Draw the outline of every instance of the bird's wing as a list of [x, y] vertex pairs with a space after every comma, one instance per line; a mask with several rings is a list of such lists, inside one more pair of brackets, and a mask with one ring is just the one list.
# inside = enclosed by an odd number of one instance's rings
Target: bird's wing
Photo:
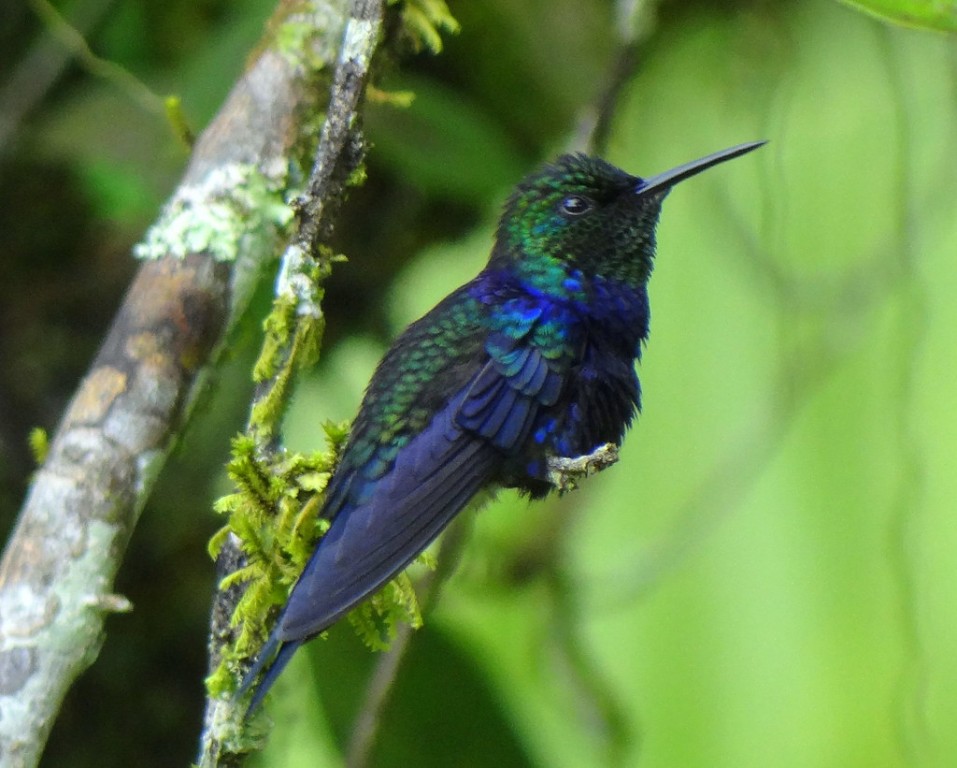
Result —
[[318, 545], [297, 582], [259, 659], [245, 678], [241, 690], [248, 688], [263, 669], [267, 669], [255, 692], [250, 708], [255, 710], [298, 646], [304, 641], [327, 628], [409, 564], [493, 476], [499, 452], [489, 441], [465, 433], [453, 420], [462, 395], [435, 415], [429, 425], [398, 452], [390, 469], [372, 481], [355, 471], [337, 486], [336, 500], [346, 497], [327, 532]]
[[470, 385], [455, 416], [455, 421], [465, 432], [485, 439], [505, 454], [513, 453], [524, 445], [542, 407], [553, 405], [561, 392], [567, 367], [549, 360], [541, 349], [529, 343], [527, 337], [512, 338], [500, 334], [491, 336], [486, 344], [489, 360]]
[[451, 420], [451, 407], [439, 412], [426, 429], [407, 443], [397, 454], [392, 466], [382, 477], [371, 481], [357, 473], [351, 479], [349, 491], [361, 500], [357, 503], [348, 502], [340, 509], [300, 577], [281, 618], [281, 635], [286, 641], [310, 636], [325, 629], [409, 564], [493, 476], [498, 453], [490, 443], [464, 434]]
[[[247, 676], [244, 689], [266, 668], [253, 700], [257, 705], [301, 641], [321, 632], [392, 578], [424, 549], [482, 488], [496, 481], [504, 462], [523, 447], [538, 421], [542, 409], [557, 402], [568, 368], [568, 359], [534, 341], [541, 311], [525, 311], [519, 322], [511, 322], [506, 329], [463, 330], [453, 313], [461, 311], [453, 296], [401, 336], [375, 373], [341, 462], [327, 490], [324, 512], [333, 522], [301, 574], [259, 660]], [[441, 329], [453, 327], [457, 336]]]
[[396, 449], [394, 443], [374, 451], [360, 467], [339, 474], [332, 486], [333, 522], [304, 570], [281, 617], [279, 630], [284, 641], [296, 640], [321, 632], [410, 563], [479, 491], [494, 480], [504, 456], [524, 445], [542, 406], [554, 404], [562, 388], [562, 376], [557, 366], [523, 338], [506, 338], [492, 335], [485, 342], [481, 366], [433, 416], [425, 428]]

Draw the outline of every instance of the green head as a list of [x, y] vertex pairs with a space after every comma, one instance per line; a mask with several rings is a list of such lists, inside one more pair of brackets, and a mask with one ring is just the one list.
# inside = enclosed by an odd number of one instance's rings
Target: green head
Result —
[[499, 226], [492, 266], [514, 270], [546, 293], [563, 293], [567, 276], [576, 274], [589, 278], [595, 276], [638, 287], [650, 276], [655, 248], [655, 229], [663, 200], [672, 186], [717, 164], [752, 151], [765, 142], [752, 142], [718, 152], [649, 178], [633, 176], [603, 160], [579, 154], [565, 155], [521, 182], [509, 200]]

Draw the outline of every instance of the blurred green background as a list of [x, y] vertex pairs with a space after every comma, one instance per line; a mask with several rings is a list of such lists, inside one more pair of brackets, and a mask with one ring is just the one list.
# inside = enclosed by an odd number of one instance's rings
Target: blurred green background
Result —
[[[767, 137], [768, 147], [676, 188], [664, 206], [652, 294], [652, 336], [640, 370], [646, 408], [617, 465], [561, 500], [531, 506], [508, 492], [467, 522], [469, 543], [400, 671], [370, 764], [377, 766], [893, 767], [957, 765], [957, 514], [957, 393], [957, 49], [951, 36], [886, 25], [835, 2], [649, 3], [636, 74], [625, 85], [612, 123], [607, 159], [645, 176], [737, 142]], [[452, 0], [462, 31], [440, 56], [409, 59], [382, 86], [416, 91], [412, 108], [370, 107], [369, 182], [351, 198], [338, 234], [349, 258], [327, 285], [328, 330], [321, 364], [303, 383], [286, 423], [291, 447], [316, 448], [322, 420], [351, 417], [373, 366], [393, 335], [484, 264], [501, 201], [519, 177], [566, 146], [607, 82], [619, 8], [605, 0]], [[28, 5], [0, 8], [0, 115], [16, 124], [0, 133], [0, 519], [8, 531], [32, 469], [25, 435], [35, 424], [51, 429], [93, 354], [135, 266], [128, 253], [174, 185], [186, 159], [162, 117], [143, 109], [130, 93], [67, 62], [44, 81], [54, 50]], [[117, 586], [137, 606], [132, 614], [109, 618], [104, 652], [69, 696], [43, 762], [49, 766], [184, 766], [193, 756], [200, 721], [207, 612], [214, 577], [204, 543], [218, 525], [209, 504], [223, 490], [229, 437], [243, 425], [258, 331], [255, 316], [239, 334], [209, 402], [166, 470], [136, 532]], [[272, 11], [269, 0], [76, 0], [58, 6], [82, 27], [93, 50], [130, 70], [160, 93], [176, 92], [195, 127], [211, 118]], [[345, 625], [298, 655], [267, 708], [278, 724], [258, 766], [339, 765], [375, 661]]]

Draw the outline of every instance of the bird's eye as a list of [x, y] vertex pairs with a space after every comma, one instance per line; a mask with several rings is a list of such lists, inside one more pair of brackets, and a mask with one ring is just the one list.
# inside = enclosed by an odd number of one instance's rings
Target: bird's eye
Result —
[[575, 217], [583, 215], [592, 209], [593, 205], [592, 201], [585, 197], [576, 195], [569, 195], [562, 199], [559, 205], [560, 212], [566, 216]]

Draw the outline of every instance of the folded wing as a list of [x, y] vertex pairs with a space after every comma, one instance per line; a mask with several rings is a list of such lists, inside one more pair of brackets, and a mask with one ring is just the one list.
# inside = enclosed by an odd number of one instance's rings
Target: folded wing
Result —
[[247, 685], [278, 650], [279, 654], [258, 688], [253, 705], [259, 702], [295, 648], [305, 640], [321, 632], [386, 583], [423, 551], [480, 490], [494, 483], [506, 458], [520, 449], [527, 440], [543, 407], [556, 403], [562, 386], [562, 374], [537, 350], [519, 340], [491, 338], [486, 346], [486, 359], [476, 374], [434, 415], [422, 431], [396, 447], [371, 453], [360, 466], [348, 465], [348, 453], [329, 488], [325, 511], [333, 520], [329, 530], [321, 540], [295, 586], [260, 659], [247, 678]]

